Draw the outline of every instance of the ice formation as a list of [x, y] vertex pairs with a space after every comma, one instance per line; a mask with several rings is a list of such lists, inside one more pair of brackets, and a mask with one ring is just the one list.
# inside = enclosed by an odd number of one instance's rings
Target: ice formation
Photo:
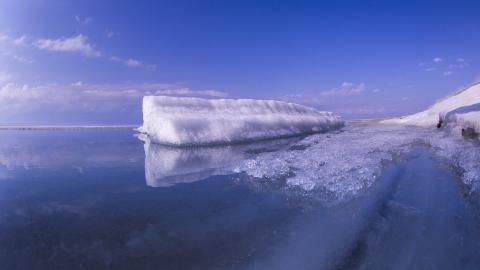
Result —
[[143, 100], [143, 126], [139, 128], [140, 132], [147, 134], [153, 142], [162, 144], [177, 145], [187, 145], [218, 144], [261, 139], [284, 137], [295, 135], [323, 132], [343, 126], [343, 121], [337, 116], [329, 112], [322, 112], [305, 106], [273, 100], [233, 99], [216, 99], [212, 100], [197, 98], [193, 98], [158, 96], [146, 96]]
[[428, 127], [445, 126], [454, 131], [458, 134], [462, 133], [464, 134], [469, 132], [479, 134], [480, 132], [480, 83], [479, 83], [455, 93], [439, 101], [426, 110], [409, 116], [391, 119], [384, 121], [386, 123], [392, 123], [412, 125]]

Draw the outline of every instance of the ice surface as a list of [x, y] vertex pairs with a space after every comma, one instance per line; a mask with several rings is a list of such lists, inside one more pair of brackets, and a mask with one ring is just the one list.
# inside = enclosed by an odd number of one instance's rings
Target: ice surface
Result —
[[186, 145], [219, 144], [262, 139], [292, 136], [293, 135], [323, 132], [343, 126], [343, 121], [337, 116], [329, 112], [323, 112], [300, 105], [273, 100], [231, 99], [218, 99], [212, 100], [197, 98], [187, 98], [160, 96], [146, 96], [143, 100], [143, 116], [144, 122], [139, 131], [147, 134], [153, 142], [157, 143], [175, 145]]
[[[346, 126], [341, 132], [336, 133], [318, 134], [310, 136], [291, 146], [288, 151], [281, 151], [260, 154], [256, 158], [248, 160], [238, 166], [235, 171], [244, 172], [253, 177], [270, 181], [285, 181], [288, 187], [297, 187], [303, 190], [320, 192], [331, 199], [340, 200], [352, 197], [362, 190], [372, 185], [381, 173], [385, 163], [390, 162], [408, 152], [413, 144], [419, 140], [417, 134], [401, 126], [363, 125]], [[417, 132], [423, 132], [422, 128]]]
[[428, 127], [435, 127], [441, 118], [444, 122], [442, 123], [457, 134], [461, 134], [462, 129], [472, 128], [476, 133], [480, 133], [480, 84], [476, 84], [445, 98], [436, 103], [426, 110], [409, 116], [391, 119], [384, 121], [385, 123], [389, 123], [413, 125]]

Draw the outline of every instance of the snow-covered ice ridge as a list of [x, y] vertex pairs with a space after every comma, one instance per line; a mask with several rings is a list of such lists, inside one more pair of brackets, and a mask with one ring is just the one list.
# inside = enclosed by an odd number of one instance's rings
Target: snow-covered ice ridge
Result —
[[441, 120], [441, 126], [444, 126], [458, 134], [471, 132], [478, 134], [480, 133], [480, 82], [474, 85], [453, 94], [439, 101], [426, 110], [415, 114], [403, 117], [386, 120], [383, 122], [389, 123], [413, 125], [427, 127], [436, 127]]
[[220, 144], [282, 137], [323, 132], [341, 127], [345, 124], [339, 117], [329, 112], [318, 111], [312, 108], [296, 104], [270, 100], [236, 99], [211, 99], [159, 96], [144, 96], [143, 101], [143, 126], [139, 128], [140, 132], [147, 134], [152, 141], [156, 143], [172, 145], [193, 145]]

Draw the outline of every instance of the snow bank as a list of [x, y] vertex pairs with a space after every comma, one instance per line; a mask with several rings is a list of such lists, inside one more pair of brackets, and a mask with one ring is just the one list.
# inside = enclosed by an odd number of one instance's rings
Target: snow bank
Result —
[[290, 136], [295, 135], [323, 132], [343, 126], [343, 121], [337, 116], [329, 112], [322, 112], [300, 105], [273, 100], [231, 99], [218, 99], [212, 100], [197, 98], [193, 98], [158, 96], [146, 96], [143, 100], [143, 116], [144, 122], [139, 131], [147, 134], [153, 142], [162, 144], [177, 145], [188, 145], [219, 144]]
[[422, 112], [408, 116], [382, 121], [385, 123], [391, 123], [412, 125], [428, 127], [436, 127], [440, 120], [442, 121], [442, 126], [446, 126], [455, 131], [461, 132], [469, 129], [473, 130], [477, 133], [480, 133], [480, 84], [476, 84], [445, 98], [436, 103], [428, 109]]

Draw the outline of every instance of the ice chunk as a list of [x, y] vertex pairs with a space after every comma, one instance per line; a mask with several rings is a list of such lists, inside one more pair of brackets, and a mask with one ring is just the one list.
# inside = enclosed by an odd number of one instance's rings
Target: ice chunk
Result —
[[323, 112], [301, 105], [271, 100], [235, 99], [218, 99], [212, 100], [197, 98], [157, 96], [146, 96], [143, 100], [143, 116], [144, 122], [139, 131], [147, 134], [153, 142], [157, 143], [175, 145], [186, 145], [219, 144], [270, 138], [285, 137], [295, 135], [323, 132], [343, 126], [343, 121], [337, 116], [329, 112]]

